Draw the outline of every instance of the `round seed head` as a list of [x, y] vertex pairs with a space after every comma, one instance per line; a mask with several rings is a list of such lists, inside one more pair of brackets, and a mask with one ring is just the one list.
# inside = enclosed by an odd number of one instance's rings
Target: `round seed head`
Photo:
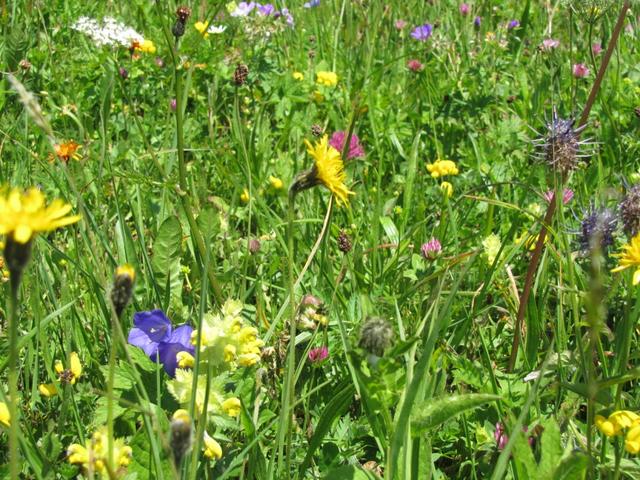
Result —
[[386, 349], [390, 346], [393, 338], [393, 330], [390, 324], [384, 319], [377, 317], [370, 317], [365, 322], [362, 328], [360, 337], [359, 346], [371, 354], [381, 357]]

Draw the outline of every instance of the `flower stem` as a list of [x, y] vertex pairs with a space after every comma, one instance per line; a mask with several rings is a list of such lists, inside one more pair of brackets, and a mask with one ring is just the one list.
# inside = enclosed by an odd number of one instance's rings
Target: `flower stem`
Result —
[[[528, 267], [523, 290], [520, 299], [515, 326], [514, 339], [511, 353], [507, 370], [509, 372], [513, 371], [517, 357], [520, 340], [522, 324], [525, 315], [528, 302], [538, 265], [544, 249], [547, 227], [552, 222], [556, 206], [555, 193], [550, 201], [536, 245]], [[630, 1], [628, 0], [622, 6], [610, 41], [588, 98], [578, 123], [577, 128], [581, 127], [586, 123], [602, 83], [602, 81], [623, 26], [626, 13], [630, 6]], [[565, 181], [562, 181], [559, 190], [561, 191]]]
[[10, 417], [9, 434], [9, 445], [10, 479], [15, 480], [19, 479], [18, 444], [19, 419], [18, 414], [18, 390], [17, 386], [18, 378], [18, 296], [20, 280], [20, 275], [14, 275], [12, 274], [10, 278], [11, 289], [9, 306], [10, 306], [8, 330], [9, 344], [8, 373], [9, 389], [8, 408]]

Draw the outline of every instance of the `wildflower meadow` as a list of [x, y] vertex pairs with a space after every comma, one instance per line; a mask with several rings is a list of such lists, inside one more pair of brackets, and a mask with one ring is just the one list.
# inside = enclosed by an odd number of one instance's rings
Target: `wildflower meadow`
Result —
[[640, 479], [640, 451], [640, 3], [629, 0], [279, 0], [269, 3], [206, 0], [158, 1], [0, 0], [0, 479], [208, 480]]

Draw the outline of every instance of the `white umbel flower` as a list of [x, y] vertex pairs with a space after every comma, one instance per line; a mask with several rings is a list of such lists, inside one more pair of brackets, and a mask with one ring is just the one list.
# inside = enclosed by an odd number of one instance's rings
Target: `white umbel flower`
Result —
[[85, 34], [91, 38], [97, 46], [118, 46], [129, 47], [135, 43], [144, 43], [144, 37], [130, 27], [118, 21], [111, 17], [106, 17], [100, 22], [90, 17], [82, 16], [72, 26], [73, 29]]

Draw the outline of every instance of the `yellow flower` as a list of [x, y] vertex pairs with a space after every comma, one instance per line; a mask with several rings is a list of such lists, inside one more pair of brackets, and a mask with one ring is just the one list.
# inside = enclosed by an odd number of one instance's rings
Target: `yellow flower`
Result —
[[222, 456], [222, 450], [220, 444], [214, 439], [205, 431], [203, 439], [204, 443], [203, 448], [205, 457], [212, 459], [220, 459]]
[[427, 164], [427, 169], [433, 178], [437, 178], [442, 176], [451, 175], [458, 175], [459, 171], [454, 161], [448, 160], [438, 160], [431, 164]]
[[612, 422], [600, 415], [596, 415], [594, 420], [596, 426], [601, 433], [608, 437], [611, 437], [615, 435], [615, 428]]
[[284, 185], [282, 180], [276, 177], [272, 176], [269, 177], [269, 182], [272, 188], [276, 190], [278, 190], [282, 189]]
[[620, 257], [620, 265], [612, 270], [612, 272], [618, 272], [631, 267], [635, 267], [635, 271], [633, 275], [633, 285], [640, 283], [640, 233], [631, 239], [629, 243], [622, 246], [622, 252], [614, 256]]
[[48, 384], [40, 384], [38, 388], [39, 393], [43, 396], [46, 397], [50, 397], [54, 396], [58, 394], [58, 391], [54, 383], [50, 383]]
[[181, 351], [176, 354], [177, 363], [178, 367], [182, 369], [189, 368], [193, 368], [195, 361], [194, 357], [190, 353], [186, 351]]
[[356, 194], [345, 186], [346, 175], [344, 171], [344, 165], [339, 152], [333, 147], [328, 144], [328, 136], [324, 135], [321, 140], [313, 146], [308, 140], [305, 140], [307, 151], [315, 160], [313, 171], [314, 179], [316, 183], [321, 183], [333, 193], [336, 198], [338, 205], [348, 203], [348, 196]]
[[132, 265], [127, 264], [123, 264], [123, 265], [117, 267], [116, 272], [116, 277], [125, 276], [131, 278], [131, 282], [135, 280], [135, 270]]
[[321, 71], [316, 73], [316, 81], [318, 84], [330, 87], [336, 86], [338, 82], [338, 78], [336, 73], [328, 71]]
[[176, 420], [181, 421], [186, 423], [190, 423], [191, 419], [187, 410], [183, 409], [177, 409], [172, 416], [172, 420]]
[[501, 247], [501, 243], [500, 239], [497, 235], [492, 233], [483, 240], [482, 244], [487, 262], [490, 266], [493, 264], [498, 253]]
[[9, 410], [7, 404], [3, 402], [0, 402], [0, 423], [8, 427], [10, 426], [10, 419], [11, 419]]
[[316, 103], [321, 103], [323, 102], [325, 98], [323, 94], [319, 91], [315, 90], [312, 95], [313, 99]]
[[19, 189], [13, 189], [7, 193], [5, 190], [0, 196], [0, 234], [8, 235], [16, 242], [20, 244], [26, 244], [39, 232], [46, 232], [80, 221], [80, 215], [66, 216], [73, 207], [56, 198], [49, 206], [45, 206], [45, 198], [41, 191], [36, 188], [32, 188], [24, 192]]
[[132, 44], [132, 49], [136, 51], [140, 51], [144, 53], [154, 54], [157, 50], [154, 43], [150, 40], [144, 39], [142, 43], [135, 41]]
[[248, 203], [250, 200], [250, 198], [249, 191], [245, 188], [240, 196], [241, 201], [244, 203]]
[[193, 370], [188, 370], [177, 368], [175, 374], [175, 378], [171, 380], [166, 384], [169, 391], [184, 408], [189, 405], [193, 396], [195, 401], [195, 411], [199, 416], [206, 409], [207, 413], [213, 415], [220, 415], [224, 413], [222, 409], [222, 404], [225, 400], [223, 395], [225, 379], [223, 376], [218, 376], [209, 380], [209, 391], [208, 402], [205, 406], [205, 401], [207, 390], [207, 374], [198, 375], [195, 394], [193, 390]]
[[444, 195], [448, 198], [452, 197], [453, 191], [453, 187], [451, 183], [445, 181], [440, 184], [440, 188]]
[[[82, 374], [82, 366], [78, 354], [75, 352], [71, 352], [70, 357], [70, 369], [65, 369], [61, 360], [56, 360], [54, 367], [54, 369], [58, 375], [60, 384], [75, 384], [77, 380]], [[54, 383], [49, 383], [47, 384], [40, 384], [38, 388], [40, 394], [46, 397], [54, 396], [58, 394], [58, 389]]]
[[640, 417], [636, 413], [631, 411], [622, 410], [613, 412], [608, 418], [606, 418], [600, 415], [596, 415], [594, 420], [597, 428], [605, 435], [609, 437], [620, 435], [623, 430], [640, 425]]
[[628, 432], [625, 439], [625, 447], [626, 451], [632, 454], [638, 454], [640, 451], [640, 425], [637, 424], [631, 428]]
[[210, 35], [207, 31], [209, 26], [208, 22], [197, 21], [194, 25], [195, 29], [205, 37], [203, 38], [206, 38]]
[[304, 74], [300, 72], [297, 71], [293, 73], [293, 78], [298, 81], [303, 81], [304, 79]]
[[[79, 160], [81, 157], [77, 152], [81, 145], [73, 141], [69, 141], [59, 144], [55, 144], [54, 147], [55, 155], [61, 160], [66, 163], [71, 159]], [[50, 158], [53, 159], [53, 157]]]
[[235, 397], [231, 397], [222, 403], [222, 408], [225, 413], [231, 417], [235, 417], [239, 415], [241, 410], [241, 403], [239, 399]]
[[85, 443], [85, 445], [77, 444], [70, 445], [67, 450], [67, 460], [72, 464], [80, 464], [91, 476], [91, 473], [98, 473], [103, 478], [117, 478], [124, 475], [132, 457], [132, 448], [124, 444], [124, 439], [114, 439], [112, 442], [112, 454], [109, 458], [109, 440], [106, 427], [101, 427]]

